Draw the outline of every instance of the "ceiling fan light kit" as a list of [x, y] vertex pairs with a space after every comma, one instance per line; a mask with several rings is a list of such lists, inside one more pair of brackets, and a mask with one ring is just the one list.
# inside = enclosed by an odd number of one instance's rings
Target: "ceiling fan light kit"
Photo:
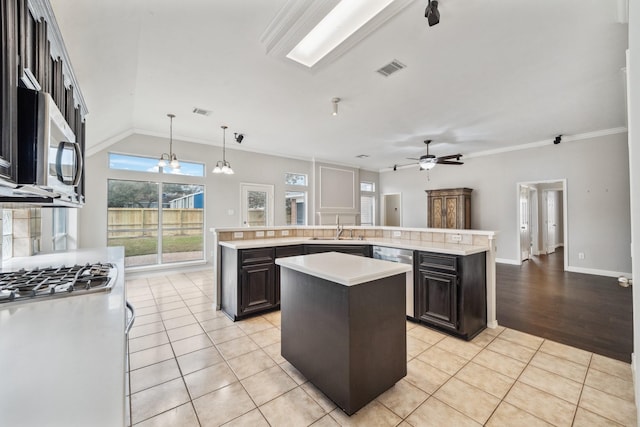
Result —
[[410, 160], [418, 160], [419, 170], [430, 170], [434, 168], [436, 164], [455, 165], [461, 165], [464, 163], [459, 160], [463, 156], [460, 153], [456, 154], [437, 157], [429, 153], [429, 146], [432, 140], [425, 140], [424, 142], [427, 146], [427, 153], [419, 158], [407, 158]]

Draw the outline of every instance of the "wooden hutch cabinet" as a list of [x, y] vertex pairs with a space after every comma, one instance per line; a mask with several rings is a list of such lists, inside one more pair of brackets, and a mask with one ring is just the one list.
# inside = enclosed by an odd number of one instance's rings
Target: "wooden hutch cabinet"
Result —
[[461, 229], [471, 229], [471, 192], [474, 190], [467, 188], [426, 190], [428, 202], [427, 209], [427, 227], [432, 228]]

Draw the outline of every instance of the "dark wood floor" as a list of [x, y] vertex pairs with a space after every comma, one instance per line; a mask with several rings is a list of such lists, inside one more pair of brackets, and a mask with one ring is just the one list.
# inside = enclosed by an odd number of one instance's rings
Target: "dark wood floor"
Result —
[[633, 325], [632, 294], [631, 287], [625, 288], [618, 286], [616, 278], [566, 272], [563, 271], [563, 253], [561, 247], [555, 254], [534, 257], [520, 266], [497, 264], [497, 317], [499, 325], [511, 328], [623, 361], [630, 362], [633, 349]]

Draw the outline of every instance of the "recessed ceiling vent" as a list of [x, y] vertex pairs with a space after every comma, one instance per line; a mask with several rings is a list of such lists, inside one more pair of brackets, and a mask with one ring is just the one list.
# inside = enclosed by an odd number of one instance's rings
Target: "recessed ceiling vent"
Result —
[[377, 72], [386, 77], [396, 72], [405, 68], [406, 68], [406, 66], [398, 61], [394, 59], [394, 60], [377, 70]]
[[194, 107], [193, 112], [194, 113], [200, 115], [206, 116], [210, 116], [212, 113], [212, 111], [203, 109], [202, 108]]

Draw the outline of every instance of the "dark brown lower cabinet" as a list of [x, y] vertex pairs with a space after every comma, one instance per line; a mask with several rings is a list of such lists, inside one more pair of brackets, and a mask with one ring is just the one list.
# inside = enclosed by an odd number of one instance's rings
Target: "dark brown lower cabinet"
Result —
[[306, 245], [306, 254], [322, 253], [327, 252], [337, 252], [367, 257], [371, 257], [371, 245], [335, 245], [315, 244]]
[[459, 256], [426, 252], [417, 252], [416, 263], [416, 316], [421, 322], [465, 339], [469, 340], [486, 328], [486, 268], [484, 252], [465, 256]]
[[275, 305], [275, 291], [274, 287], [275, 279], [275, 266], [272, 262], [268, 264], [260, 264], [244, 266], [241, 268], [240, 295], [240, 304], [239, 315], [245, 315], [271, 308]]
[[[281, 246], [275, 248], [275, 254], [276, 258], [281, 258], [302, 255], [306, 254], [305, 253], [304, 245], [293, 245], [289, 246]], [[281, 268], [278, 264], [275, 267], [275, 305], [278, 306], [280, 305], [281, 288]]]

